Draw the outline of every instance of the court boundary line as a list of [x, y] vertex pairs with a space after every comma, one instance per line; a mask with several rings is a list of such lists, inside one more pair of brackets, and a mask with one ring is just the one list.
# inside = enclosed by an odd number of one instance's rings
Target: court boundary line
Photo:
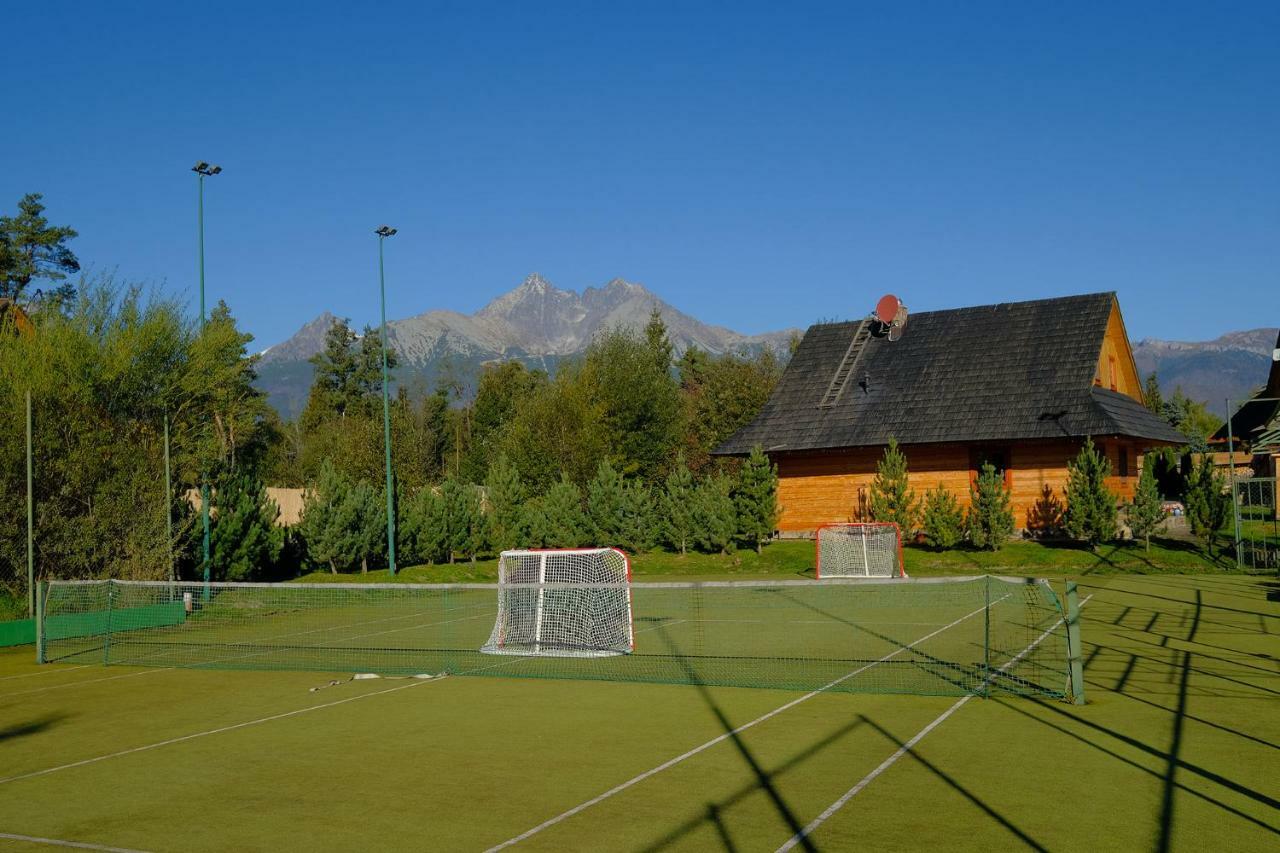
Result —
[[19, 841], [29, 843], [99, 851], [106, 851], [106, 853], [146, 853], [146, 851], [98, 844], [90, 842], [80, 842], [36, 836], [31, 836], [14, 833], [0, 832], [0, 839]]
[[68, 672], [93, 666], [93, 664], [81, 664], [62, 669], [54, 668], [41, 670], [34, 672], [14, 674], [12, 675], [0, 676], [0, 681], [4, 681], [53, 673], [64, 672]]
[[[971, 693], [962, 697], [903, 744], [810, 822], [778, 848], [776, 853], [786, 853], [802, 842], [847, 804], [850, 800], [878, 778], [929, 734], [944, 722], [977, 694]], [[987, 677], [986, 683], [993, 681], [996, 673], [1004, 672], [1024, 657], [1065, 622], [1064, 617], [1056, 622], [1013, 658]], [[1091, 594], [1080, 603], [1081, 609], [1092, 598]]]
[[[885, 662], [909, 650], [935, 636], [986, 610], [987, 604], [944, 626], [878, 659], [840, 677], [825, 685], [788, 702], [742, 725], [737, 727], [633, 777], [596, 796], [517, 835], [487, 849], [484, 853], [494, 853], [519, 843], [588, 809], [700, 753], [782, 713], [881, 663]], [[997, 600], [1009, 597], [1010, 593]]]

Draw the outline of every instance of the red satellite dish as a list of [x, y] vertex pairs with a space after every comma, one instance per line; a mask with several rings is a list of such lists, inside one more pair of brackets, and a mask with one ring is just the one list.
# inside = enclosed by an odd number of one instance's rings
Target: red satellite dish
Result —
[[896, 317], [901, 306], [901, 302], [897, 297], [892, 294], [886, 294], [877, 302], [875, 312], [877, 319], [886, 326], [892, 324]]
[[891, 294], [885, 294], [877, 303], [875, 311], [876, 318], [882, 325], [882, 329], [890, 341], [896, 341], [901, 338], [906, 324], [908, 313], [906, 306], [895, 296]]

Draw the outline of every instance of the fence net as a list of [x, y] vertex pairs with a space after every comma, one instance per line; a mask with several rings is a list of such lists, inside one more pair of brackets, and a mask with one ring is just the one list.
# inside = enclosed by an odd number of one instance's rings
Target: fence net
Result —
[[[432, 673], [716, 685], [780, 689], [956, 695], [994, 691], [1060, 697], [1067, 691], [1066, 635], [1059, 600], [1045, 580], [983, 578], [630, 584], [635, 650], [610, 657], [499, 657], [481, 652], [496, 622], [499, 588], [495, 585], [329, 584], [216, 584], [110, 581], [50, 582], [42, 593], [39, 653], [44, 661], [174, 667], [374, 672], [389, 675]], [[529, 590], [554, 593], [566, 584], [528, 584]], [[602, 594], [621, 585], [601, 585]]]

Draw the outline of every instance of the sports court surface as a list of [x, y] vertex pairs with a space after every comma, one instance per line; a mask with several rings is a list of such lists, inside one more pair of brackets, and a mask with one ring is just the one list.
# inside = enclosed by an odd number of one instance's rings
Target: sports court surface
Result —
[[200, 670], [74, 662], [36, 666], [30, 646], [0, 653], [0, 849], [46, 849], [54, 842], [127, 850], [525, 849], [869, 849], [1270, 850], [1280, 845], [1280, 584], [1271, 578], [1205, 577], [1117, 577], [1081, 583], [1087, 706], [1033, 696], [923, 696], [538, 678], [461, 677], [361, 680], [318, 672]]

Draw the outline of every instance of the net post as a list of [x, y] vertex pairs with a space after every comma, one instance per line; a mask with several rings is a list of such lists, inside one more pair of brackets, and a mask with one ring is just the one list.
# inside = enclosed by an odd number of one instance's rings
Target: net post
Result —
[[1083, 674], [1082, 650], [1079, 623], [1080, 608], [1076, 581], [1067, 581], [1066, 586], [1066, 621], [1070, 684], [1067, 692], [1074, 704], [1085, 704], [1085, 697]]
[[984, 578], [984, 644], [983, 685], [982, 695], [986, 698], [990, 698], [991, 680], [990, 652], [991, 648], [990, 635], [991, 577], [987, 574]]
[[103, 666], [109, 665], [109, 656], [112, 625], [112, 614], [114, 594], [115, 592], [113, 580], [107, 580], [107, 597], [106, 612], [104, 618], [103, 649]]
[[45, 637], [45, 615], [46, 581], [38, 581], [35, 590], [35, 608], [36, 660], [37, 664], [47, 663]]

